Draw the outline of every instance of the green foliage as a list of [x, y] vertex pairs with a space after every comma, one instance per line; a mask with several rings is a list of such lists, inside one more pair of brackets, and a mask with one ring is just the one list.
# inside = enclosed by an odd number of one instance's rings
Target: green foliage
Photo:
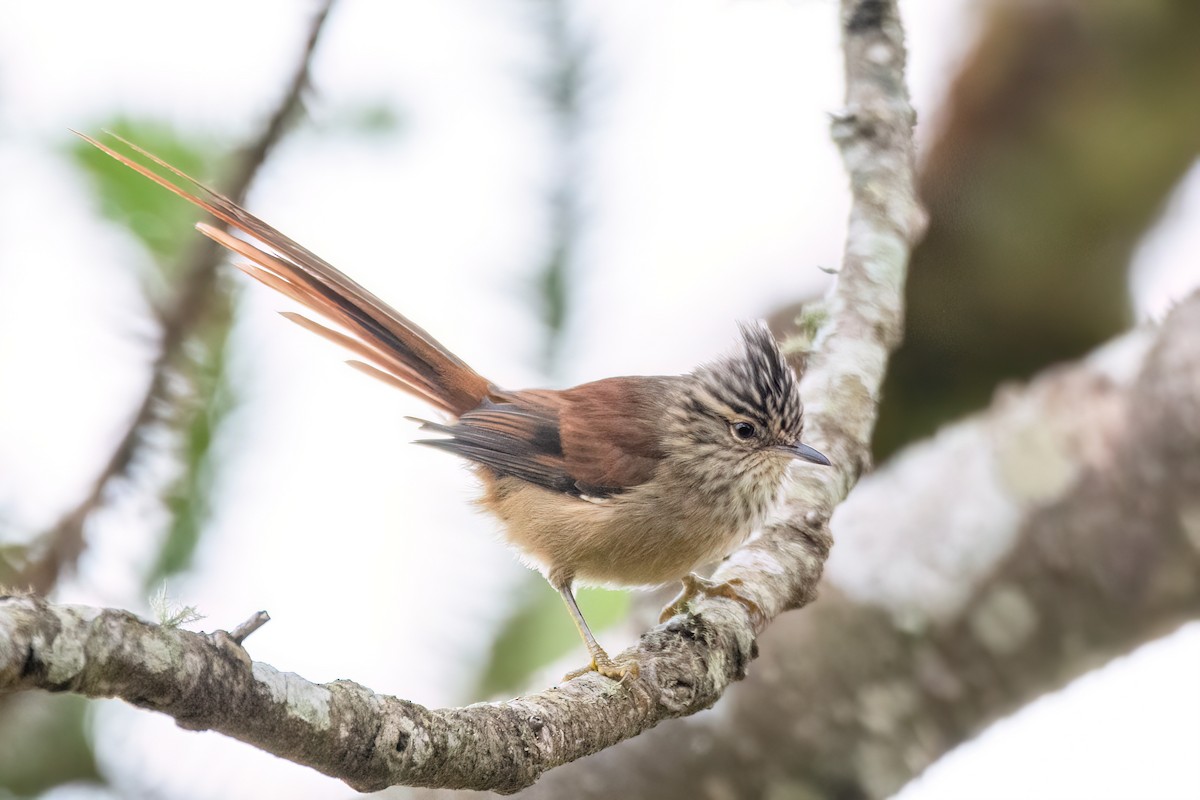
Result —
[[[560, 597], [545, 580], [531, 574], [511, 615], [494, 641], [490, 659], [480, 681], [480, 694], [487, 696], [520, 690], [535, 671], [571, 653], [578, 653], [578, 666], [585, 666], [588, 656], [568, 611]], [[577, 592], [577, 600], [594, 633], [613, 625], [627, 615], [631, 602], [629, 592], [586, 588]]]
[[29, 547], [27, 543], [19, 542], [5, 541], [8, 537], [0, 530], [0, 594], [7, 593], [6, 588], [13, 584], [27, 562], [29, 555]]
[[0, 706], [0, 796], [30, 797], [56, 786], [77, 781], [102, 782], [91, 746], [85, 733], [89, 703], [83, 696], [26, 692], [4, 697]]
[[[179, 472], [164, 492], [163, 499], [171, 517], [159, 556], [145, 580], [149, 587], [189, 566], [210, 512], [209, 496], [212, 483], [211, 449], [217, 430], [233, 405], [233, 396], [225, 378], [225, 347], [231, 321], [227, 298], [218, 296], [209, 303], [210, 309], [173, 364], [176, 374], [168, 399], [173, 405], [165, 414], [167, 424], [177, 433]], [[184, 266], [195, 269], [191, 248], [201, 246], [192, 226], [199, 215], [195, 208], [80, 139], [72, 143], [71, 156], [91, 179], [99, 206], [104, 215], [125, 226], [149, 251], [157, 268], [159, 281], [170, 289], [185, 282]], [[216, 171], [218, 149], [212, 142], [182, 137], [160, 122], [117, 118], [104, 128], [202, 180]]]
[[801, 308], [793, 321], [794, 333], [782, 343], [782, 352], [790, 358], [801, 356], [806, 357], [812, 351], [816, 337], [820, 329], [829, 318], [829, 309], [823, 301], [818, 300], [805, 303]]
[[341, 114], [334, 120], [334, 127], [356, 135], [371, 137], [380, 136], [394, 137], [403, 127], [406, 121], [404, 116], [392, 105], [382, 102], [352, 107]]
[[214, 476], [213, 444], [217, 433], [236, 403], [236, 396], [227, 378], [226, 347], [230, 321], [224, 318], [214, 322], [191, 342], [185, 367], [191, 394], [178, 406], [176, 421], [179, 437], [180, 472], [164, 494], [164, 500], [170, 513], [171, 520], [156, 563], [146, 578], [146, 586], [152, 586], [189, 566], [211, 513], [211, 494]]
[[553, 373], [558, 366], [558, 358], [566, 328], [570, 309], [571, 275], [571, 246], [573, 236], [567, 210], [556, 212], [554, 239], [549, 254], [535, 278], [535, 298], [545, 331], [545, 344], [542, 365], [547, 372]]
[[[73, 138], [69, 148], [70, 156], [92, 181], [97, 204], [104, 216], [127, 227], [150, 252], [166, 279], [173, 279], [192, 232], [192, 225], [198, 216], [195, 208], [183, 200], [175, 197], [81, 139]], [[104, 128], [153, 153], [198, 179], [205, 180], [215, 172], [218, 150], [214, 142], [181, 136], [164, 124], [150, 121], [118, 118]]]

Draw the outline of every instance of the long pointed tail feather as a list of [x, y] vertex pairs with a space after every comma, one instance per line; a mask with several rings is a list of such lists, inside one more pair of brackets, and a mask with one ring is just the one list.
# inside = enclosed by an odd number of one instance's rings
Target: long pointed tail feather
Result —
[[350, 350], [362, 359], [349, 364], [456, 417], [478, 405], [491, 389], [489, 382], [410, 320], [324, 260], [241, 207], [151, 153], [112, 134], [112, 138], [137, 155], [168, 171], [172, 177], [160, 175], [144, 164], [84, 134], [76, 134], [105, 153], [275, 252], [269, 253], [253, 242], [239, 239], [209, 224], [197, 223], [198, 231], [251, 262], [236, 265], [250, 276], [347, 330], [349, 335], [333, 330], [298, 314], [284, 314], [288, 319]]

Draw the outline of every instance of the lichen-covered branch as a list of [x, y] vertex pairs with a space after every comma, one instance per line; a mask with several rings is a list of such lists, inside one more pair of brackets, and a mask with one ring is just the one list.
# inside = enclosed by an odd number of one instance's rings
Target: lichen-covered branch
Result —
[[[1049, 689], [1200, 614], [1200, 434], [1194, 403], [1200, 392], [1200, 295], [1178, 308], [1161, 328], [1137, 330], [1078, 364], [1054, 369], [1022, 389], [1009, 389], [986, 411], [905, 452], [863, 482], [832, 522], [840, 544], [816, 606], [778, 620], [762, 638], [763, 657], [723, 701], [721, 714], [681, 720], [546, 776], [527, 793], [532, 797], [690, 798], [715, 793], [734, 774], [740, 791], [818, 797], [883, 798], [960, 741]], [[251, 661], [231, 640], [149, 625], [124, 612], [50, 606], [34, 597], [0, 599], [0, 694], [34, 687], [119, 698], [175, 716], [184, 727], [217, 729], [370, 790], [387, 784], [389, 771], [411, 783], [476, 786], [504, 775], [493, 787], [505, 792], [529, 782], [555, 751], [606, 746], [664, 711], [686, 713], [712, 686], [680, 684], [662, 698], [600, 682], [579, 681], [510, 702], [432, 711], [343, 682], [319, 686]], [[687, 617], [677, 633], [660, 628], [642, 640], [649, 669], [684, 661], [693, 675], [704, 676], [714, 634], [743, 620], [714, 603], [712, 619]]]
[[399, 783], [512, 791], [533, 782], [546, 768], [607, 747], [669, 716], [694, 712], [745, 666], [723, 663], [724, 630], [745, 625], [730, 608], [719, 609], [710, 619], [692, 619], [648, 634], [642, 641], [643, 671], [654, 679], [620, 687], [604, 679], [581, 680], [512, 701], [433, 711], [403, 700], [380, 695], [348, 680], [319, 685], [252, 660], [233, 638], [222, 632], [210, 636], [145, 622], [124, 611], [55, 605], [33, 595], [0, 598], [0, 694], [35, 688], [74, 692], [93, 697], [119, 697], [137, 706], [170, 714], [183, 728], [217, 730], [299, 763], [310, 765], [365, 792]]
[[220, 731], [368, 790], [396, 784], [515, 791], [532, 783], [547, 770], [612, 746], [660, 723], [713, 705], [756, 655], [755, 637], [773, 616], [811, 601], [829, 546], [828, 519], [865, 467], [884, 366], [899, 337], [904, 269], [912, 242], [919, 236], [923, 219], [913, 195], [912, 115], [903, 82], [904, 54], [901, 28], [894, 2], [863, 0], [843, 3], [847, 72], [847, 106], [835, 126], [854, 191], [849, 243], [839, 279], [826, 301], [825, 319], [812, 346], [805, 383], [809, 436], [835, 460], [833, 469], [812, 470], [792, 487], [784, 519], [724, 565], [720, 577], [741, 579], [739, 590], [758, 603], [764, 614], [753, 618], [741, 604], [722, 598], [702, 599], [690, 611], [645, 634], [633, 650], [641, 666], [639, 678], [618, 685], [593, 673], [546, 691], [505, 702], [436, 711], [377, 694], [347, 680], [319, 686], [250, 659], [226, 634], [209, 637], [145, 623], [124, 612], [54, 606], [33, 597], [13, 597], [0, 602], [0, 692], [39, 688], [115, 697], [172, 715], [185, 727]]
[[682, 719], [543, 777], [523, 798], [683, 800], [700, 797], [886, 798], [955, 746], [1038, 696], [1200, 615], [1200, 339], [1199, 294], [1175, 311], [1161, 328], [1143, 328], [1114, 341], [1078, 364], [1051, 369], [1026, 387], [1005, 389], [988, 409], [903, 452], [861, 483], [832, 519], [837, 542], [816, 604], [778, 619], [761, 638], [762, 657], [722, 701], [720, 714]]
[[852, 188], [852, 201], [846, 249], [837, 280], [820, 307], [808, 315], [821, 321], [811, 344], [804, 340], [808, 331], [797, 331], [786, 345], [808, 358], [801, 391], [806, 403], [806, 437], [831, 458], [834, 470], [807, 470], [793, 481], [780, 523], [769, 527], [761, 538], [735, 553], [716, 573], [720, 580], [741, 580], [745, 594], [765, 611], [764, 621], [811, 601], [830, 543], [827, 521], [869, 464], [871, 435], [877, 415], [880, 388], [890, 352], [899, 344], [903, 325], [903, 292], [909, 253], [924, 231], [925, 216], [914, 194], [913, 113], [904, 82], [905, 53], [902, 28], [895, 3], [878, 0], [843, 0], [841, 7], [846, 77], [846, 107], [834, 118], [833, 135], [840, 148]]

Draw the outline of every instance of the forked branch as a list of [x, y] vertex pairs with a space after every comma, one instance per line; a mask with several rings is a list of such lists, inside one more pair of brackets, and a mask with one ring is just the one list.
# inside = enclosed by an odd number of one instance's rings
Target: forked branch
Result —
[[186, 728], [217, 730], [292, 761], [313, 767], [365, 792], [399, 784], [512, 792], [533, 783], [546, 770], [599, 751], [674, 717], [685, 716], [713, 705], [756, 655], [755, 638], [772, 617], [812, 600], [830, 545], [827, 520], [867, 465], [879, 389], [888, 355], [900, 339], [905, 268], [911, 248], [924, 226], [913, 188], [912, 112], [903, 80], [905, 57], [902, 30], [895, 2], [887, 0], [844, 0], [843, 11], [848, 101], [833, 127], [848, 170], [854, 196], [845, 259], [837, 281], [825, 300], [827, 322], [816, 333], [803, 386], [810, 440], [833, 459], [834, 469], [811, 471], [791, 486], [784, 518], [726, 562], [717, 578], [741, 580], [739, 590], [764, 612], [753, 619], [742, 604], [723, 598], [702, 599], [690, 611], [645, 634], [631, 651], [641, 664], [640, 677], [618, 684], [593, 673], [548, 690], [508, 701], [437, 710], [376, 693], [348, 680], [319, 685], [252, 660], [233, 640], [147, 624], [125, 612], [54, 606], [30, 596], [0, 600], [0, 692], [39, 688], [121, 699], [169, 714]]

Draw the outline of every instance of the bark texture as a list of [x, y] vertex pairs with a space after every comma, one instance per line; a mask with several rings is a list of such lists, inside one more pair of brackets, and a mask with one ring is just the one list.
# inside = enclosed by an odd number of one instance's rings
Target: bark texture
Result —
[[1023, 388], [1004, 388], [988, 410], [898, 454], [883, 470], [866, 477], [833, 518], [834, 548], [818, 601], [801, 613], [784, 615], [761, 639], [762, 657], [714, 712], [666, 724], [640, 738], [555, 771], [520, 796], [532, 798], [886, 798], [948, 751], [1001, 717], [1113, 658], [1200, 616], [1200, 299], [1199, 294], [1174, 311], [1162, 327], [1138, 330], [1109, 344], [1080, 363], [1051, 369]]
[[[1003, 390], [989, 410], [899, 454], [886, 468], [865, 478], [831, 522], [839, 546], [829, 564], [820, 601], [800, 613], [783, 615], [761, 639], [762, 656], [715, 711], [672, 723], [545, 775], [526, 796], [591, 798], [796, 797], [885, 798], [956, 744], [1041, 694], [1200, 614], [1200, 302], [1200, 295], [1180, 306], [1161, 327], [1132, 332], [1077, 364], [1051, 369], [1026, 387]], [[729, 671], [746, 669], [753, 638], [723, 643], [720, 630], [746, 630], [741, 606], [717, 601], [646, 636], [640, 646], [659, 691], [589, 679], [509, 702], [433, 711], [341, 681], [321, 686], [254, 662], [224, 634], [208, 636], [151, 625], [124, 612], [51, 605], [32, 596], [0, 600], [0, 692], [34, 688], [116, 697], [173, 715], [184, 727], [217, 729], [367, 789], [395, 780], [478, 786], [486, 780], [503, 792], [523, 785], [564, 753], [594, 752], [653, 720], [697, 710]]]

